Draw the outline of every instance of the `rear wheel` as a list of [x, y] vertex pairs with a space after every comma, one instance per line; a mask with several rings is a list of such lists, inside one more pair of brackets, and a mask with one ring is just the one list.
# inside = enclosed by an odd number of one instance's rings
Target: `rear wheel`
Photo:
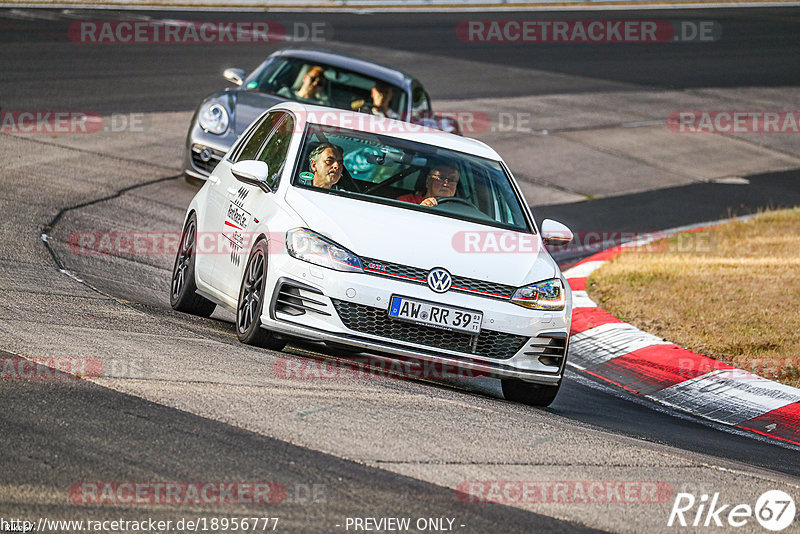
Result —
[[544, 407], [549, 406], [554, 400], [560, 388], [561, 382], [555, 385], [541, 385], [513, 379], [502, 379], [501, 383], [504, 396], [507, 400], [533, 406]]
[[204, 317], [211, 316], [217, 304], [196, 293], [195, 272], [197, 225], [196, 217], [193, 212], [189, 217], [183, 231], [173, 270], [170, 295], [170, 302], [173, 309], [184, 312]]
[[254, 246], [245, 269], [238, 300], [237, 311], [237, 337], [241, 342], [274, 350], [281, 350], [287, 342], [273, 333], [261, 327], [261, 316], [263, 311], [267, 272], [267, 248], [265, 240], [261, 240]]

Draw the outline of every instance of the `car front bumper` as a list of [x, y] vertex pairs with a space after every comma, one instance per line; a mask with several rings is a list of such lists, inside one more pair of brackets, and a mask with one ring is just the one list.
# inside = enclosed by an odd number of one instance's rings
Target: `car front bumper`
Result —
[[[530, 310], [505, 301], [451, 292], [437, 295], [427, 287], [365, 274], [333, 271], [285, 256], [279, 261], [272, 261], [267, 287], [275, 288], [261, 319], [264, 327], [279, 333], [315, 341], [335, 342], [362, 350], [411, 358], [464, 368], [471, 374], [524, 380], [545, 385], [556, 385], [561, 380], [566, 362], [571, 311], [569, 306], [562, 312], [549, 312]], [[480, 311], [484, 314], [480, 333], [476, 335], [455, 332], [403, 322], [388, 317], [388, 307], [392, 294]]]
[[183, 163], [184, 173], [188, 176], [202, 180], [206, 180], [218, 162], [222, 159], [238, 138], [230, 127], [225, 134], [217, 135], [204, 131], [195, 121], [189, 131], [185, 145]]

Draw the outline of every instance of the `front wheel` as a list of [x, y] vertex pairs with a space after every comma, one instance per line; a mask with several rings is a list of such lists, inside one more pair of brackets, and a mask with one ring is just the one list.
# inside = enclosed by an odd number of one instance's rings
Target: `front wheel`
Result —
[[501, 382], [503, 394], [506, 399], [515, 402], [519, 402], [530, 406], [545, 407], [550, 405], [556, 397], [560, 388], [561, 382], [555, 385], [544, 385], [536, 384], [514, 379], [502, 379]]
[[267, 272], [267, 248], [266, 241], [260, 240], [252, 250], [245, 269], [238, 300], [236, 329], [238, 339], [244, 343], [274, 350], [281, 350], [287, 342], [273, 333], [261, 327], [261, 316], [263, 311]]
[[170, 303], [173, 309], [203, 317], [211, 316], [217, 304], [196, 293], [197, 288], [195, 280], [197, 221], [196, 216], [193, 212], [189, 217], [184, 228], [175, 261], [171, 280]]

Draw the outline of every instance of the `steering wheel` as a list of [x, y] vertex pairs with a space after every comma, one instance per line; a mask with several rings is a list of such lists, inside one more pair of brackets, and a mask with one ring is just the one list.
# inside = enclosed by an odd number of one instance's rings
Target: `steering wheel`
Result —
[[464, 204], [473, 208], [477, 210], [477, 207], [469, 201], [463, 198], [457, 197], [444, 197], [437, 200], [437, 205], [444, 203], [451, 202], [458, 202]]

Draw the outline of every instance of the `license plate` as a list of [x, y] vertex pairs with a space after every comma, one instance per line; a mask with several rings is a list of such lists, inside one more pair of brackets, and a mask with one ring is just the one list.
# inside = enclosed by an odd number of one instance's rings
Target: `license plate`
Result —
[[392, 296], [390, 301], [389, 316], [391, 318], [447, 330], [479, 334], [483, 315], [480, 311], [461, 308], [397, 296]]

